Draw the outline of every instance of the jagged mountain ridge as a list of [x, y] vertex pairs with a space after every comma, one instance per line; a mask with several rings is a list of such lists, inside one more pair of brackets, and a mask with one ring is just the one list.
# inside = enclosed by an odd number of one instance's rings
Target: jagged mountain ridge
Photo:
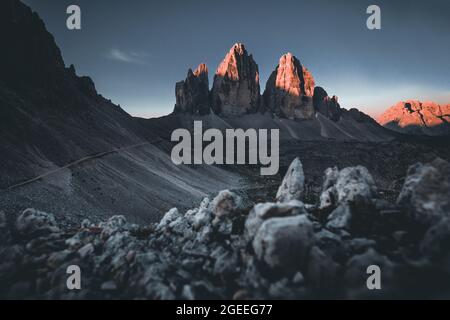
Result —
[[442, 105], [432, 102], [423, 102], [416, 100], [409, 100], [400, 102], [389, 108], [376, 119], [379, 123], [389, 129], [403, 133], [418, 135], [446, 135], [450, 134], [450, 104]]
[[[287, 53], [280, 58], [279, 63], [267, 81], [264, 93], [260, 94], [259, 74], [258, 66], [243, 44], [235, 43], [218, 67], [214, 79], [214, 83], [210, 91], [208, 85], [208, 69], [203, 62], [193, 73], [189, 68], [187, 79], [176, 84], [176, 103], [174, 111], [171, 115], [146, 121], [154, 128], [160, 127], [160, 135], [170, 138], [170, 131], [178, 127], [191, 128], [193, 120], [203, 120], [205, 128], [246, 128], [280, 129], [281, 140], [292, 140], [297, 141], [310, 140], [367, 141], [384, 141], [394, 138], [391, 133], [376, 123], [373, 119], [356, 109], [347, 110], [341, 107], [336, 96], [330, 97], [323, 87], [316, 86], [313, 75], [293, 54]], [[209, 89], [209, 98], [205, 95]]]

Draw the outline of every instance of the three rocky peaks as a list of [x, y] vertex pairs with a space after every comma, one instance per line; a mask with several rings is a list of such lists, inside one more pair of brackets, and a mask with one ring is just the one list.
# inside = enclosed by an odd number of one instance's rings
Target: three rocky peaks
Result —
[[205, 64], [200, 64], [195, 71], [189, 70], [186, 80], [176, 83], [176, 98], [175, 113], [185, 113], [203, 115], [213, 112], [226, 117], [234, 117], [252, 113], [259, 113], [269, 112], [281, 117], [292, 119], [311, 119], [316, 111], [335, 121], [339, 120], [341, 112], [336, 96], [330, 98], [324, 89], [316, 86], [313, 76], [301, 63], [297, 58], [290, 53], [285, 54], [280, 58], [279, 63], [268, 79], [264, 93], [260, 93], [259, 73], [258, 66], [243, 44], [237, 43], [232, 47], [218, 67], [214, 77], [214, 81], [211, 90], [209, 90], [208, 69]]

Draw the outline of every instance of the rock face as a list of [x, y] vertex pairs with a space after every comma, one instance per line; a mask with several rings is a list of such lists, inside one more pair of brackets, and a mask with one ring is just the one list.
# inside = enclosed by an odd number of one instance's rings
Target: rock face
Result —
[[437, 159], [430, 163], [424, 164], [418, 163], [410, 167], [407, 174], [403, 188], [398, 198], [398, 203], [406, 207], [412, 220], [426, 226], [433, 224], [445, 217], [450, 217], [450, 164], [446, 161], [441, 159]]
[[258, 110], [260, 103], [260, 90], [258, 66], [253, 59], [252, 55], [249, 55], [243, 44], [238, 43], [234, 45], [219, 66], [215, 74], [213, 86], [211, 93], [211, 101], [214, 112], [222, 115], [232, 117], [254, 112]]
[[302, 163], [299, 158], [296, 158], [291, 164], [277, 192], [276, 199], [280, 202], [288, 202], [292, 200], [301, 200], [304, 190], [304, 180], [305, 180]]
[[422, 102], [414, 100], [409, 100], [405, 102], [400, 102], [390, 108], [377, 118], [378, 123], [379, 123], [387, 128], [403, 133], [418, 135], [445, 135], [450, 134], [450, 127], [449, 123], [450, 119], [450, 104], [445, 105], [441, 105], [431, 102]]
[[210, 110], [209, 97], [209, 92], [208, 69], [205, 64], [200, 64], [195, 71], [189, 70], [185, 81], [178, 82], [175, 89], [176, 97], [176, 103], [174, 111], [176, 113], [183, 113], [198, 114], [202, 115], [209, 114]]
[[330, 98], [325, 90], [321, 87], [315, 87], [314, 92], [313, 101], [314, 109], [330, 119], [334, 121], [338, 121], [341, 117], [342, 111], [338, 102], [338, 97], [334, 96]]
[[314, 113], [313, 103], [312, 99], [314, 92], [315, 83], [312, 75], [300, 62], [297, 58], [290, 53], [287, 53], [280, 58], [279, 63], [276, 69], [271, 75], [268, 80], [264, 94], [264, 101], [265, 105], [270, 111], [282, 116], [293, 119], [308, 119], [312, 117]]

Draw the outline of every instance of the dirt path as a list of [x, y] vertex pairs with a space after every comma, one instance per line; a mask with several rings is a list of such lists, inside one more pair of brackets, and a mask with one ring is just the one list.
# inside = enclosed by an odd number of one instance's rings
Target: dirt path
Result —
[[137, 144], [125, 147], [115, 149], [84, 157], [56, 169], [47, 172], [43, 174], [28, 180], [19, 183], [8, 187], [1, 191], [9, 191], [22, 186], [27, 185], [34, 182], [55, 174], [59, 173], [63, 170], [73, 167], [87, 161], [94, 159], [100, 158], [107, 155], [115, 153], [119, 153], [124, 151], [142, 146], [157, 143], [163, 140], [161, 139], [155, 139], [157, 140]]

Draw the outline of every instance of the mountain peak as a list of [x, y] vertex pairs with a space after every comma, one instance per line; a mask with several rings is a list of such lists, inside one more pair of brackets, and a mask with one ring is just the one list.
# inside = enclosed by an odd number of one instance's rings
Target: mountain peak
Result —
[[450, 133], [450, 104], [442, 105], [429, 101], [422, 102], [417, 100], [405, 100], [407, 101], [402, 101], [389, 108], [381, 115], [377, 119], [378, 123], [390, 129], [400, 132], [414, 134], [438, 135]]
[[260, 95], [259, 74], [258, 67], [251, 54], [249, 55], [244, 45], [240, 43], [235, 43], [217, 69], [212, 90], [212, 107], [215, 112], [227, 116], [233, 116], [245, 114], [259, 109]]
[[289, 118], [312, 118], [314, 111], [312, 97], [314, 94], [315, 81], [312, 75], [300, 62], [293, 54], [288, 52], [280, 57], [278, 65], [271, 75], [266, 85], [266, 89], [264, 93], [264, 100], [267, 107], [275, 113], [280, 113]]
[[204, 77], [206, 75], [207, 78], [208, 74], [208, 68], [206, 64], [205, 63], [201, 63], [194, 72], [193, 71], [194, 76], [199, 77]]
[[208, 114], [210, 109], [209, 102], [209, 90], [208, 69], [205, 63], [201, 63], [195, 70], [189, 69], [185, 80], [177, 83], [175, 91], [176, 101], [174, 112], [179, 113], [204, 114]]

